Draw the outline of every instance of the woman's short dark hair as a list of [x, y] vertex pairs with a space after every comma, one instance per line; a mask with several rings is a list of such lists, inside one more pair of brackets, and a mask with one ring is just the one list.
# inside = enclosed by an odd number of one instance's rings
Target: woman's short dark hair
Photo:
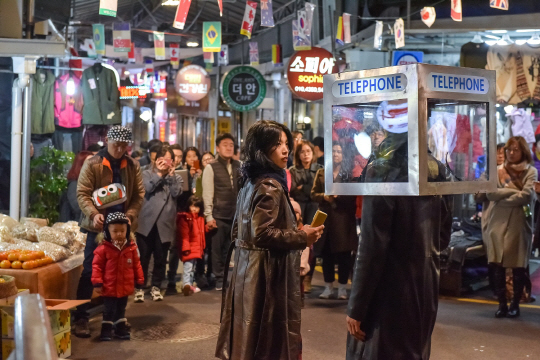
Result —
[[497, 144], [497, 151], [499, 151], [501, 149], [505, 148], [506, 144], [504, 143], [501, 143]]
[[161, 157], [164, 157], [168, 152], [171, 156], [171, 158], [174, 162], [175, 156], [173, 150], [169, 147], [171, 146], [163, 145], [156, 151], [156, 160]]
[[301, 140], [297, 146], [294, 152], [294, 166], [298, 168], [303, 168], [303, 166], [302, 162], [300, 158], [300, 154], [302, 150], [302, 149], [305, 145], [309, 146], [313, 154], [311, 164], [315, 163], [317, 159], [315, 158], [314, 153], [314, 145], [310, 142], [306, 140]]
[[183, 152], [183, 154], [182, 163], [186, 164], [186, 158], [189, 151], [193, 151], [195, 152], [197, 157], [200, 162], [202, 158], [200, 152], [199, 154], [199, 150], [195, 147], [187, 147]]
[[505, 146], [505, 159], [507, 158], [506, 154], [506, 150], [511, 146], [515, 144], [519, 147], [522, 153], [522, 157], [521, 162], [525, 161], [528, 165], [529, 164], [533, 162], [531, 151], [525, 139], [521, 136], [515, 136], [510, 138], [507, 142]]
[[244, 162], [240, 170], [244, 181], [248, 178], [254, 179], [267, 169], [271, 168], [273, 163], [269, 156], [277, 147], [280, 141], [282, 131], [286, 134], [289, 152], [291, 152], [293, 144], [293, 139], [290, 131], [285, 125], [272, 121], [262, 120], [257, 122], [249, 128], [244, 145], [242, 150], [242, 154]]
[[189, 211], [190, 206], [195, 206], [199, 207], [201, 213], [203, 212], [204, 204], [203, 200], [200, 197], [193, 195], [189, 197], [186, 204], [186, 211], [190, 212]]
[[138, 157], [142, 157], [142, 155], [143, 155], [141, 150], [136, 150], [132, 152], [131, 157], [134, 158]]

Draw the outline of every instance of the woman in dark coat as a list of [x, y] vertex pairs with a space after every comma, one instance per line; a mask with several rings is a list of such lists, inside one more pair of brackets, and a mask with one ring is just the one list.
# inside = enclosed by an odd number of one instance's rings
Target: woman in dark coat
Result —
[[289, 199], [285, 169], [292, 144], [291, 132], [283, 125], [272, 121], [259, 121], [249, 129], [243, 152], [245, 161], [241, 169], [243, 183], [238, 198], [232, 237], [235, 250], [235, 265], [230, 282], [224, 286], [220, 331], [215, 356], [224, 360], [297, 360], [301, 352], [300, 324], [301, 320], [300, 275], [299, 277], [301, 251], [315, 242], [320, 236], [324, 227], [312, 228], [306, 225], [301, 230], [297, 230], [294, 212]]
[[[325, 195], [325, 169], [323, 168], [317, 172], [311, 194], [311, 198], [319, 204], [319, 209], [327, 214], [326, 227], [321, 241], [315, 245], [315, 255], [323, 258], [323, 272], [325, 284], [325, 289], [319, 297], [323, 299], [335, 298], [333, 284], [335, 280], [335, 265], [338, 264], [338, 299], [344, 300], [348, 299], [346, 287], [352, 267], [352, 251], [356, 250], [358, 245], [358, 238], [356, 230], [356, 196], [339, 196]], [[335, 183], [344, 182], [350, 178], [350, 174], [343, 160], [342, 146], [336, 142], [332, 148], [332, 155], [334, 168], [333, 177]]]
[[67, 174], [68, 186], [67, 191], [62, 196], [60, 203], [60, 222], [75, 221], [79, 221], [81, 218], [82, 212], [78, 204], [77, 197], [77, 183], [83, 165], [86, 159], [94, 155], [89, 151], [81, 151], [76, 155], [71, 168]]

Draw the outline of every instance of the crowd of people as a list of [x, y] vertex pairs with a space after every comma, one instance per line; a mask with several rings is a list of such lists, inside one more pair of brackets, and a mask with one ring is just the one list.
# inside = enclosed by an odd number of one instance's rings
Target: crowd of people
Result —
[[[354, 274], [347, 324], [351, 339], [347, 349], [353, 359], [366, 351], [381, 351], [376, 344], [358, 346], [358, 341], [363, 342], [372, 322], [371, 336], [388, 331], [369, 314], [369, 308], [381, 315], [388, 300], [414, 288], [432, 300], [431, 311], [437, 307], [436, 290], [424, 283], [438, 283], [438, 274], [426, 270], [433, 267], [427, 261], [423, 284], [410, 280], [408, 286], [396, 287], [384, 291], [366, 279], [364, 271], [383, 282], [385, 276], [400, 277], [380, 257], [393, 246], [391, 230], [398, 226], [404, 237], [407, 233], [418, 240], [413, 250], [428, 249], [433, 239], [420, 231], [424, 225], [413, 221], [427, 214], [402, 213], [391, 225], [372, 213], [384, 209], [395, 216], [411, 205], [441, 209], [438, 227], [446, 225], [451, 205], [447, 199], [440, 200], [374, 197], [336, 196], [325, 194], [325, 171], [332, 171], [333, 182], [343, 182], [350, 174], [342, 166], [344, 156], [342, 144], [334, 141], [332, 148], [332, 168], [324, 168], [324, 138], [318, 137], [311, 142], [280, 124], [272, 122], [260, 122], [250, 128], [240, 160], [235, 138], [230, 134], [220, 134], [216, 140], [216, 154], [208, 152], [201, 154], [196, 147], [183, 148], [153, 139], [145, 145], [146, 151], [130, 151], [132, 143], [131, 129], [119, 126], [111, 127], [104, 147], [95, 146], [77, 154], [68, 175], [69, 186], [61, 202], [63, 220], [80, 220], [81, 230], [87, 233], [84, 264], [77, 292], [77, 299], [90, 299], [94, 290], [103, 296], [105, 308], [100, 339], [106, 341], [113, 338], [130, 339], [130, 326], [125, 317], [128, 296], [135, 292], [134, 302], [163, 301], [165, 296], [181, 294], [189, 296], [204, 290], [224, 291], [222, 323], [216, 356], [225, 359], [236, 352], [260, 351], [265, 356], [283, 358], [301, 351], [294, 345], [251, 349], [251, 342], [231, 347], [231, 334], [247, 339], [254, 333], [261, 339], [268, 330], [285, 342], [302, 344], [290, 334], [299, 334], [299, 313], [293, 312], [277, 322], [274, 329], [259, 330], [257, 323], [273, 320], [264, 316], [282, 316], [272, 310], [288, 304], [299, 311], [305, 293], [311, 292], [311, 281], [317, 260], [321, 258], [325, 287], [319, 298], [348, 300], [348, 284]], [[476, 198], [483, 203], [483, 236], [500, 305], [495, 317], [519, 317], [519, 303], [528, 275], [527, 267], [532, 246], [534, 195], [539, 191], [538, 172], [533, 163], [533, 155], [522, 137], [514, 137], [498, 148], [498, 190]], [[74, 311], [74, 334], [80, 337], [90, 337], [87, 304]], [[434, 314], [416, 314], [425, 318], [423, 337], [414, 340], [425, 347], [434, 324]], [[514, 295], [507, 307], [505, 268], [512, 268]], [[264, 312], [241, 299], [239, 289], [269, 306]], [[318, 208], [328, 215], [324, 227], [309, 227]], [[252, 326], [237, 330], [234, 316], [251, 318]], [[112, 186], [122, 191], [121, 200], [106, 204]], [[245, 282], [244, 278], [259, 279], [262, 272], [273, 287], [272, 293], [258, 281]], [[396, 264], [408, 250], [396, 244]], [[360, 248], [356, 225], [362, 225], [363, 240]], [[177, 276], [180, 260], [183, 266], [180, 288]], [[95, 200], [95, 192], [105, 188], [99, 203]], [[235, 254], [233, 271], [228, 282], [233, 249]], [[361, 224], [363, 212], [371, 225]], [[395, 318], [411, 321], [407, 316], [395, 314]], [[431, 249], [436, 259], [441, 249]], [[335, 293], [336, 265], [338, 288]], [[300, 298], [293, 297], [299, 288]], [[274, 265], [279, 271], [269, 271]], [[360, 305], [370, 299], [373, 303]]]

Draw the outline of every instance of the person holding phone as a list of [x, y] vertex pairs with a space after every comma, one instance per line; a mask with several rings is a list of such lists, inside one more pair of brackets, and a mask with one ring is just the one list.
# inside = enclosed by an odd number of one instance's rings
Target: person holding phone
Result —
[[[165, 277], [167, 254], [172, 242], [176, 237], [176, 218], [177, 210], [176, 199], [182, 192], [182, 185], [183, 181], [180, 176], [175, 174], [174, 157], [174, 151], [168, 146], [164, 146], [156, 153], [156, 160], [151, 169], [144, 171], [142, 175], [146, 193], [139, 219], [140, 223], [137, 232], [137, 241], [141, 254], [141, 262], [145, 279], [147, 278], [149, 264], [151, 256], [154, 255], [154, 266], [152, 276], [152, 287], [150, 293], [154, 301], [164, 300], [161, 294], [161, 284]], [[135, 302], [144, 302], [144, 295], [141, 290], [136, 293]]]
[[[241, 168], [240, 190], [237, 198], [235, 219], [232, 223], [232, 241], [225, 264], [228, 265], [233, 249], [235, 254], [235, 264], [230, 282], [225, 282], [220, 329], [215, 356], [223, 360], [234, 359], [298, 359], [301, 354], [301, 305], [299, 269], [302, 250], [316, 242], [322, 233], [324, 226], [314, 228], [306, 224], [301, 229], [297, 229], [296, 217], [289, 196], [285, 169], [293, 143], [292, 135], [285, 125], [272, 121], [260, 120], [249, 129], [243, 151], [244, 162]], [[226, 271], [222, 279], [228, 279]]]

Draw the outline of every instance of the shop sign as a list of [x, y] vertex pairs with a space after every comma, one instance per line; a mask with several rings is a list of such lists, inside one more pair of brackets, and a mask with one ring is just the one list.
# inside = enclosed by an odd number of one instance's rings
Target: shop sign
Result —
[[221, 90], [222, 98], [232, 110], [244, 112], [257, 108], [262, 102], [266, 95], [266, 82], [260, 72], [253, 67], [245, 66], [238, 66], [227, 73], [224, 77], [221, 84]]
[[141, 86], [123, 86], [119, 87], [120, 95], [120, 99], [144, 99], [146, 98], [148, 93], [150, 93], [150, 89], [147, 86], [143, 85]]
[[175, 82], [176, 91], [184, 98], [190, 101], [197, 101], [202, 99], [208, 94], [210, 86], [210, 78], [205, 69], [197, 65], [189, 65], [182, 68], [178, 73]]
[[398, 73], [390, 75], [374, 77], [336, 81], [332, 86], [332, 93], [334, 97], [347, 97], [363, 95], [378, 94], [394, 92], [405, 90], [407, 83], [406, 75]]
[[402, 65], [406, 65], [418, 63], [422, 63], [424, 56], [424, 52], [420, 51], [393, 51], [393, 59], [392, 66]]
[[289, 61], [287, 72], [288, 83], [290, 90], [298, 97], [310, 101], [323, 100], [323, 75], [331, 74], [337, 72], [336, 61], [331, 53], [324, 49], [313, 46], [311, 50], [298, 51], [292, 55]]
[[433, 91], [479, 94], [487, 94], [489, 90], [489, 83], [487, 78], [476, 76], [457, 75], [436, 73], [430, 73], [427, 79], [428, 88]]

